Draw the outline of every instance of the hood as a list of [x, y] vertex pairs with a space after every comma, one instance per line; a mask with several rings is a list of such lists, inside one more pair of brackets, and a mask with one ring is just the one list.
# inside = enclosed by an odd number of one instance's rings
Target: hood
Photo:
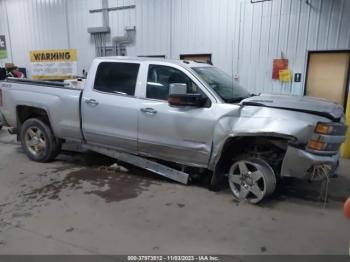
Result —
[[241, 101], [241, 105], [257, 106], [289, 110], [307, 113], [322, 116], [330, 119], [334, 121], [338, 121], [342, 118], [343, 114], [343, 107], [333, 102], [324, 99], [313, 97], [308, 97], [282, 95], [270, 95], [262, 94], [262, 95], [250, 97]]

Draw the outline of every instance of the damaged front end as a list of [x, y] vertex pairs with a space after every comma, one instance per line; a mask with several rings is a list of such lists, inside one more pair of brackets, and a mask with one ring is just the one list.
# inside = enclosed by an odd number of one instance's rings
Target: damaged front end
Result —
[[323, 123], [319, 122], [316, 126], [312, 135], [305, 148], [299, 148], [289, 145], [286, 152], [282, 165], [281, 171], [281, 175], [285, 177], [293, 177], [301, 179], [306, 179], [311, 181], [324, 179], [326, 174], [328, 176], [334, 174], [339, 164], [339, 150], [341, 145], [345, 140], [347, 128], [344, 124], [331, 122], [329, 123]]
[[[339, 105], [310, 98], [288, 98], [290, 102], [285, 101], [283, 109], [279, 99], [288, 100], [284, 97], [269, 97], [272, 102], [268, 105], [260, 104], [248, 104], [242, 103], [240, 108], [224, 115], [218, 122], [214, 135], [213, 151], [209, 168], [215, 172], [212, 181], [212, 186], [219, 180], [220, 176], [227, 174], [227, 167], [233, 159], [248, 158], [261, 159], [273, 168], [276, 177], [290, 177], [307, 180], [320, 180], [330, 176], [335, 173], [339, 162], [339, 150], [341, 145], [345, 140], [347, 128], [344, 123], [344, 115]], [[307, 102], [315, 104], [312, 113]], [[321, 112], [332, 112], [328, 115]]]

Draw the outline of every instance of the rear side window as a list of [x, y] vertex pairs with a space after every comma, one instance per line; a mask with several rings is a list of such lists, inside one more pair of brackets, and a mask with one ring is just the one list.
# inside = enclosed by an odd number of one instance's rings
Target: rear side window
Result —
[[140, 64], [130, 63], [103, 62], [102, 62], [98, 67], [97, 71], [94, 85], [94, 89], [100, 91], [109, 93], [129, 95], [134, 97], [139, 68]]

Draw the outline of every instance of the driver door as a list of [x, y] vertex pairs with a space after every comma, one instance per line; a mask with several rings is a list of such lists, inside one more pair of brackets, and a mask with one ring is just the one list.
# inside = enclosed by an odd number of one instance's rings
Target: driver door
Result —
[[186, 83], [188, 93], [201, 93], [205, 95], [199, 88], [199, 84], [194, 81], [183, 71], [179, 68], [164, 65], [150, 64], [148, 70], [147, 80], [144, 97], [141, 101], [138, 120], [138, 150], [140, 154], [178, 163], [206, 167], [208, 163], [211, 151], [212, 137], [215, 120], [212, 116], [210, 99], [207, 106], [201, 107], [173, 107], [168, 105], [169, 85], [172, 83]]

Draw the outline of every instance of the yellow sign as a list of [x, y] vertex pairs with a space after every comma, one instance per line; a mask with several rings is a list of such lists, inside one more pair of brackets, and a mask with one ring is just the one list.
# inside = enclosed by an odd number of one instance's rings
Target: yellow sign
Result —
[[279, 73], [279, 80], [282, 82], [290, 82], [292, 79], [292, 74], [291, 70], [285, 69], [287, 70], [280, 70]]
[[76, 49], [63, 49], [59, 50], [51, 50], [31, 51], [30, 54], [30, 61], [33, 62], [73, 62], [77, 61], [77, 53]]
[[32, 79], [52, 80], [61, 80], [73, 78], [77, 75], [77, 53], [76, 49], [60, 49], [56, 50], [42, 50], [30, 51], [30, 56]]

